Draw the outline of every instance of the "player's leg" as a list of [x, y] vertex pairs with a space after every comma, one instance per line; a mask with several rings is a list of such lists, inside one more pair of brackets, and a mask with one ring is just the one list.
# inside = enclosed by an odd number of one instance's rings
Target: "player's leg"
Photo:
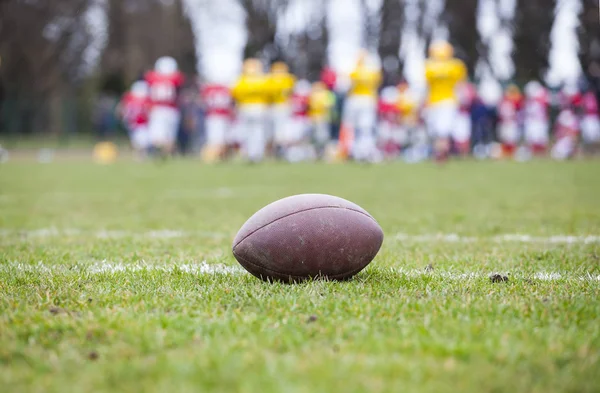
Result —
[[429, 121], [431, 129], [430, 131], [434, 142], [433, 148], [436, 161], [441, 162], [445, 161], [448, 158], [451, 146], [450, 141], [451, 130], [454, 125], [455, 109], [452, 103], [439, 103], [429, 108], [429, 116], [431, 116]]
[[375, 105], [366, 99], [361, 99], [358, 103], [356, 118], [356, 139], [353, 148], [353, 158], [359, 161], [367, 161], [369, 162], [378, 161], [379, 157], [376, 142], [375, 132], [376, 118]]
[[580, 126], [582, 139], [584, 146], [585, 151], [589, 154], [594, 154], [598, 152], [600, 145], [600, 118], [595, 115], [585, 115], [582, 120]]
[[226, 119], [224, 116], [216, 115], [211, 115], [206, 120], [207, 140], [205, 146], [202, 150], [202, 159], [207, 162], [213, 162], [218, 161], [223, 158], [226, 142], [226, 134], [227, 128]]
[[456, 117], [455, 127], [452, 130], [452, 137], [457, 153], [461, 156], [466, 156], [469, 154], [470, 148], [471, 130], [472, 126], [471, 121], [470, 114], [465, 112], [459, 112]]
[[267, 141], [267, 126], [265, 123], [264, 115], [263, 111], [258, 108], [251, 108], [247, 114], [248, 116], [248, 132], [249, 136], [248, 143], [248, 158], [250, 162], [261, 162], [264, 158]]
[[134, 153], [136, 159], [141, 159], [145, 158], [151, 144], [149, 133], [147, 125], [139, 125], [131, 132], [131, 141]]

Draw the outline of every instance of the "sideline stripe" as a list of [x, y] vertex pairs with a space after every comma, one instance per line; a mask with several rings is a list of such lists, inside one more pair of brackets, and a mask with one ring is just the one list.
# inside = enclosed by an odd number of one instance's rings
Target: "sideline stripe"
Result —
[[162, 230], [154, 230], [143, 232], [135, 232], [123, 230], [103, 230], [93, 231], [70, 228], [63, 229], [51, 228], [43, 228], [32, 230], [6, 229], [0, 229], [0, 238], [14, 237], [19, 236], [27, 239], [36, 238], [91, 236], [100, 239], [115, 239], [130, 238], [153, 239], [167, 239], [187, 237], [220, 238], [230, 237], [228, 233], [212, 231], [193, 231], [171, 230], [166, 229]]
[[436, 234], [414, 235], [399, 233], [393, 238], [398, 241], [405, 241], [431, 243], [439, 242], [442, 243], [472, 243], [480, 241], [490, 241], [500, 243], [535, 243], [558, 244], [587, 244], [600, 243], [600, 236], [596, 235], [577, 236], [573, 235], [564, 235], [540, 236], [525, 234], [505, 234], [488, 237], [477, 237], [463, 236], [456, 234]]
[[[70, 228], [60, 229], [54, 228], [30, 229], [0, 229], [0, 238], [20, 237], [26, 239], [68, 236], [90, 236], [100, 239], [118, 239], [125, 238], [148, 239], [168, 239], [190, 237], [196, 237], [220, 239], [225, 238], [233, 238], [234, 234], [215, 231], [195, 231], [173, 230], [167, 229], [138, 232], [123, 230], [86, 230]], [[600, 235], [566, 235], [562, 234], [547, 236], [540, 236], [528, 234], [505, 234], [494, 236], [483, 237], [465, 236], [454, 234], [414, 234], [398, 233], [388, 238], [398, 241], [429, 243], [472, 243], [482, 241], [489, 241], [499, 243], [527, 243], [550, 244], [595, 244], [600, 243]]]
[[[36, 264], [27, 264], [15, 262], [0, 264], [0, 272], [22, 272], [52, 274], [67, 274], [71, 273], [82, 274], [106, 274], [129, 273], [158, 271], [167, 273], [177, 271], [197, 275], [228, 275], [249, 274], [240, 265], [210, 264], [205, 261], [194, 263], [179, 263], [163, 265], [140, 262], [132, 263], [112, 262], [104, 260], [87, 264], [65, 265], [51, 265], [40, 262]], [[488, 278], [495, 273], [471, 272], [462, 273], [445, 271], [428, 271], [424, 269], [408, 269], [391, 267], [383, 270], [402, 276], [410, 278], [431, 277], [459, 281], [479, 280]], [[578, 281], [600, 282], [600, 275], [587, 274], [576, 276], [572, 275], [567, 272], [548, 272], [543, 271], [530, 274], [508, 275], [509, 279], [533, 279], [543, 281], [580, 280]]]

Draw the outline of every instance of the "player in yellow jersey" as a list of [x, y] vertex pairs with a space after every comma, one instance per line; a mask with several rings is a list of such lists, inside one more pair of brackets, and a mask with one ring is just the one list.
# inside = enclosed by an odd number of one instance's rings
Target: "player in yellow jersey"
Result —
[[459, 105], [456, 92], [456, 87], [465, 80], [467, 75], [466, 68], [463, 62], [455, 58], [453, 48], [447, 41], [437, 41], [432, 43], [429, 50], [429, 58], [426, 62], [425, 69], [426, 80], [429, 88], [426, 111], [426, 122], [428, 131], [434, 142], [435, 159], [442, 160], [446, 159], [450, 150], [450, 141], [452, 129], [458, 114]]
[[327, 89], [327, 86], [322, 82], [315, 82], [312, 87], [309, 99], [309, 113], [312, 129], [312, 138], [318, 158], [323, 158], [327, 145], [330, 141], [331, 137], [331, 112], [335, 104], [335, 98], [333, 93]]
[[356, 67], [350, 75], [351, 84], [351, 88], [344, 107], [343, 114], [343, 119], [344, 127], [350, 127], [355, 136], [350, 151], [352, 158], [359, 161], [373, 161], [377, 160], [379, 155], [376, 144], [376, 131], [377, 111], [378, 89], [381, 83], [381, 70], [369, 62], [367, 51], [361, 51]]
[[233, 87], [232, 94], [237, 106], [238, 120], [238, 127], [240, 127], [240, 133], [243, 139], [243, 148], [248, 159], [252, 162], [256, 162], [260, 161], [264, 158], [267, 141], [267, 135], [266, 118], [269, 99], [268, 88], [266, 78], [263, 72], [263, 66], [259, 60], [251, 58], [244, 62], [242, 74]]
[[289, 130], [290, 128], [290, 99], [295, 83], [295, 77], [290, 73], [287, 65], [282, 62], [274, 62], [271, 67], [270, 74], [267, 80], [271, 107], [270, 112], [273, 130], [273, 140], [276, 149], [280, 154], [288, 147], [290, 140]]
[[408, 83], [403, 82], [398, 85], [399, 96], [398, 94], [397, 106], [400, 116], [400, 120], [401, 138], [404, 158], [409, 162], [415, 162], [423, 160], [427, 158], [429, 153], [429, 139], [422, 123], [420, 102], [416, 94], [410, 87]]

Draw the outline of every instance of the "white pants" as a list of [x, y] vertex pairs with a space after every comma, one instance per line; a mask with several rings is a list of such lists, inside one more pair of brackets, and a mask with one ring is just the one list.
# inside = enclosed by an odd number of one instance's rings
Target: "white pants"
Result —
[[461, 143], [465, 143], [470, 141], [471, 137], [471, 118], [469, 113], [463, 112], [458, 112], [456, 117], [455, 124], [451, 132], [451, 136], [454, 142]]
[[321, 148], [325, 146], [330, 140], [330, 125], [326, 118], [320, 119], [313, 119], [313, 140], [316, 145]]
[[426, 119], [428, 131], [432, 138], [441, 138], [445, 139], [452, 137], [452, 132], [456, 126], [456, 121], [458, 113], [458, 105], [453, 101], [444, 101], [431, 105], [426, 111]]
[[273, 140], [276, 145], [284, 145], [290, 143], [290, 107], [286, 104], [275, 104], [270, 111], [273, 128]]
[[581, 121], [580, 126], [581, 128], [582, 138], [585, 143], [596, 143], [600, 142], [600, 118], [596, 115], [585, 115]]
[[131, 143], [133, 148], [138, 151], [147, 149], [151, 144], [148, 128], [146, 125], [138, 125], [130, 131], [130, 135]]
[[376, 99], [369, 96], [359, 96], [355, 95], [347, 98], [343, 112], [343, 121], [354, 130], [355, 135], [364, 134], [374, 134], [376, 122]]
[[543, 119], [525, 119], [525, 128], [524, 132], [525, 140], [528, 145], [547, 145], [549, 140], [549, 124], [547, 120]]
[[156, 146], [167, 146], [172, 145], [175, 143], [180, 120], [180, 111], [176, 108], [165, 106], [157, 106], [152, 108], [149, 119], [149, 137], [152, 144]]
[[567, 136], [561, 138], [557, 140], [552, 149], [551, 154], [554, 159], [559, 160], [564, 160], [570, 157], [574, 152], [577, 146], [577, 141], [575, 137], [571, 136]]
[[208, 115], [205, 121], [207, 139], [206, 137], [206, 144], [209, 146], [225, 146], [228, 141], [227, 135], [229, 130], [229, 126], [230, 126], [228, 117], [223, 115]]
[[512, 121], [514, 122], [509, 122], [501, 123], [499, 127], [499, 136], [500, 142], [511, 145], [516, 145], [519, 141], [519, 131], [517, 121]]
[[375, 97], [354, 95], [349, 97], [345, 103], [343, 115], [344, 123], [351, 127], [354, 132], [354, 139], [350, 151], [351, 155], [355, 160], [364, 161], [370, 161], [375, 160], [378, 155], [375, 133], [376, 117], [376, 101]]
[[294, 117], [290, 118], [285, 122], [286, 126], [280, 131], [275, 140], [275, 144], [279, 146], [286, 147], [299, 143], [306, 138], [309, 131], [310, 124], [307, 118], [299, 116]]
[[243, 135], [245, 151], [248, 159], [252, 161], [259, 161], [264, 158], [267, 141], [266, 112], [266, 107], [263, 105], [243, 105], [239, 111], [239, 132]]

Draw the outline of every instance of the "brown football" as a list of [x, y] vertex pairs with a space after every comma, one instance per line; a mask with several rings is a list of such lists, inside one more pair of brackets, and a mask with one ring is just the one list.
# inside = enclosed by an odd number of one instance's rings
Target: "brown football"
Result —
[[278, 280], [288, 282], [294, 282], [320, 277], [335, 280], [345, 280], [355, 275], [367, 266], [377, 254], [383, 242], [383, 231], [374, 218], [358, 205], [338, 197], [320, 194], [302, 194], [285, 198], [272, 203], [255, 213], [240, 229], [233, 242], [233, 254], [240, 264], [252, 274], [264, 280]]

